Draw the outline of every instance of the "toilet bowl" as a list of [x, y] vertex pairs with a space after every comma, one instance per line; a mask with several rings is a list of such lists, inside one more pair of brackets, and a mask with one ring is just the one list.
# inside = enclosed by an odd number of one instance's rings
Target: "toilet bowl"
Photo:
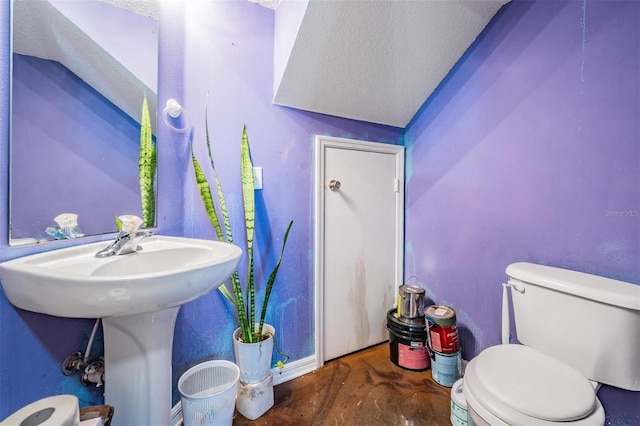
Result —
[[560, 422], [574, 426], [583, 425], [603, 425], [605, 420], [604, 410], [590, 381], [574, 368], [526, 346], [510, 344], [490, 347], [468, 363], [464, 378], [463, 389], [471, 418], [476, 425], [556, 425]]
[[[598, 382], [629, 391], [640, 391], [640, 371], [637, 367], [637, 361], [640, 357], [640, 286], [599, 276], [542, 265], [520, 262], [509, 265], [505, 270], [509, 278], [503, 285], [502, 314], [502, 344], [484, 349], [478, 356], [469, 362], [465, 371], [463, 390], [471, 418], [476, 425], [603, 425], [605, 421], [604, 409], [596, 395]], [[517, 344], [511, 344], [509, 290], [511, 295]]]
[[78, 399], [75, 395], [63, 394], [44, 398], [34, 402], [22, 408], [0, 422], [0, 426], [60, 426], [80, 426], [79, 404]]

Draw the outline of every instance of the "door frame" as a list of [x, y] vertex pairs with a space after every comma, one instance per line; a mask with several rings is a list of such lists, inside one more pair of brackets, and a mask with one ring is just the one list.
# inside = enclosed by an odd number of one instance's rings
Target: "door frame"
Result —
[[395, 233], [395, 260], [394, 287], [397, 292], [403, 278], [404, 246], [404, 170], [405, 162], [403, 146], [343, 138], [317, 135], [315, 139], [315, 212], [314, 255], [315, 309], [315, 347], [317, 368], [324, 366], [324, 273], [323, 269], [324, 261], [324, 231], [325, 184], [326, 179], [325, 172], [326, 152], [327, 148], [345, 149], [352, 150], [395, 155], [396, 178]]

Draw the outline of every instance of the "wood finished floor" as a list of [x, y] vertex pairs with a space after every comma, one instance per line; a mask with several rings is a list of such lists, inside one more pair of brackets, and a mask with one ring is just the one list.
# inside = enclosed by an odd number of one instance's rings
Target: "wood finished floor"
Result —
[[384, 343], [344, 357], [325, 363], [324, 368], [274, 387], [275, 404], [267, 413], [252, 422], [236, 412], [233, 422], [233, 426], [250, 425], [365, 425], [369, 426], [422, 425], [450, 425], [450, 389], [442, 386], [433, 381], [430, 370], [419, 372], [402, 369], [390, 361], [389, 344]]

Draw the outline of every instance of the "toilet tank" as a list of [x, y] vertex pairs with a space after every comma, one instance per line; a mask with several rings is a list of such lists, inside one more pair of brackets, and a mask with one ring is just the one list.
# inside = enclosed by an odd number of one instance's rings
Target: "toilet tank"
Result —
[[633, 284], [584, 273], [546, 266], [522, 262], [509, 265], [506, 270], [511, 286], [516, 336], [519, 342], [575, 367], [591, 380], [628, 390], [640, 391], [640, 285]]

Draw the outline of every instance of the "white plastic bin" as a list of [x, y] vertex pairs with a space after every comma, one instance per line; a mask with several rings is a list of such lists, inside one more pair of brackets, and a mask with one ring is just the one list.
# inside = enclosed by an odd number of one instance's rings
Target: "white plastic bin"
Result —
[[222, 360], [215, 360], [199, 364], [186, 371], [180, 378], [178, 382], [178, 387], [181, 397], [183, 420], [185, 426], [216, 425], [232, 425], [240, 371], [236, 364]]

